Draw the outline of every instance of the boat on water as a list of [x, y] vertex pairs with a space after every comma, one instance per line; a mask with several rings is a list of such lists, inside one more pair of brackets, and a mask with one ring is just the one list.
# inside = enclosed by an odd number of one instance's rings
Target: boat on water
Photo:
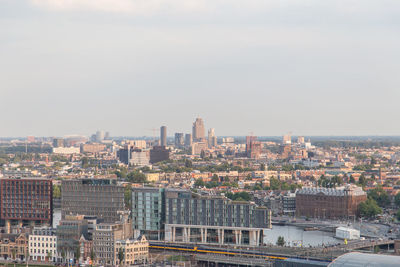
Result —
[[320, 230], [316, 227], [306, 227], [305, 226], [304, 231], [315, 231]]

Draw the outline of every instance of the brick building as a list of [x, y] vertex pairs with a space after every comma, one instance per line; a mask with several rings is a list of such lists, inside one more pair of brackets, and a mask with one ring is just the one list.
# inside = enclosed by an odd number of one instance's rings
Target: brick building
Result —
[[347, 185], [347, 186], [336, 188], [304, 188], [296, 192], [296, 214], [298, 217], [302, 216], [315, 218], [328, 219], [332, 219], [351, 218], [358, 215], [358, 208], [359, 204], [367, 199], [367, 194], [359, 187], [352, 185]]
[[28, 178], [7, 178], [3, 179], [0, 179], [0, 218], [6, 222], [7, 233], [11, 231], [11, 226], [14, 222], [21, 226], [25, 224], [45, 224], [52, 225], [53, 208], [52, 203], [52, 181], [48, 179]]

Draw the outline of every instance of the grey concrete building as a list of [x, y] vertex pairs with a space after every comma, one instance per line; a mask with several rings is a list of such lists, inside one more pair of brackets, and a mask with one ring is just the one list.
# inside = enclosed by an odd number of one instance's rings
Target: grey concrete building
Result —
[[124, 187], [116, 185], [116, 181], [108, 179], [80, 179], [78, 180], [63, 180], [61, 188], [62, 195], [61, 199], [62, 213], [62, 219], [67, 215], [82, 215], [95, 216], [100, 219], [102, 219], [107, 223], [113, 223], [120, 220], [120, 212], [124, 210]]
[[164, 148], [167, 144], [167, 127], [165, 126], [161, 126], [160, 131], [160, 146], [164, 146]]

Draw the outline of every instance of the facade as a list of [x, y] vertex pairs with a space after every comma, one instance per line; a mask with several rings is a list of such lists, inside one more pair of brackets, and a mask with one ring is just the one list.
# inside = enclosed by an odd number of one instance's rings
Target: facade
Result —
[[282, 199], [283, 205], [283, 213], [287, 215], [291, 215], [292, 216], [296, 214], [296, 194], [294, 193], [288, 193], [287, 195], [283, 196], [283, 201]]
[[27, 234], [23, 233], [21, 234], [0, 234], [0, 258], [5, 259], [10, 259], [15, 260], [17, 259], [22, 260], [26, 260], [28, 253], [28, 238]]
[[192, 134], [185, 134], [185, 141], [184, 143], [185, 147], [191, 147], [192, 143], [193, 143], [193, 139]]
[[203, 151], [206, 151], [208, 148], [208, 143], [205, 141], [202, 141], [198, 142], [194, 142], [191, 147], [191, 154], [194, 155], [201, 155], [202, 150]]
[[150, 151], [150, 163], [156, 163], [162, 161], [169, 160], [170, 155], [170, 151], [168, 148], [167, 150], [165, 146], [154, 146]]
[[258, 141], [256, 136], [246, 136], [246, 153], [247, 157], [256, 159], [260, 157], [261, 151], [261, 143]]
[[46, 224], [51, 225], [52, 223], [53, 212], [52, 197], [53, 194], [52, 181], [48, 179], [24, 178], [20, 178], [16, 179], [12, 178], [0, 179], [0, 218], [6, 221], [6, 229], [9, 234], [11, 230], [11, 224], [15, 222], [22, 226], [24, 224]]
[[146, 140], [128, 140], [130, 141], [126, 141], [125, 144], [131, 146], [135, 148], [142, 149], [146, 149], [147, 147], [147, 145]]
[[140, 231], [140, 234], [144, 234], [151, 240], [162, 240], [162, 231], [163, 227], [165, 210], [164, 201], [164, 189], [158, 188], [144, 187], [139, 188], [132, 188], [132, 219], [133, 229]]
[[149, 254], [149, 243], [143, 234], [136, 239], [120, 240], [116, 241], [116, 253], [117, 253], [116, 257], [118, 261], [118, 264], [120, 264], [118, 257], [118, 254], [121, 249], [124, 256], [124, 259], [122, 263], [125, 266], [130, 266], [136, 264], [140, 264], [148, 262]]
[[135, 150], [131, 151], [131, 158], [129, 162], [131, 165], [140, 167], [147, 166], [150, 164], [149, 161], [149, 151], [140, 150], [138, 149], [133, 149]]
[[95, 140], [98, 142], [102, 142], [105, 138], [105, 132], [102, 130], [100, 130], [96, 132], [95, 136]]
[[163, 147], [167, 146], [167, 127], [165, 126], [161, 126], [160, 131], [160, 146], [165, 146]]
[[213, 147], [217, 146], [217, 137], [215, 135], [215, 130], [216, 129], [212, 128], [210, 130], [209, 128], [208, 135], [208, 145], [209, 147]]
[[165, 240], [175, 242], [214, 243], [225, 244], [232, 243], [238, 245], [258, 245], [263, 241], [266, 234], [265, 230], [271, 228], [271, 213], [267, 208], [261, 207], [257, 207], [254, 203], [232, 201], [224, 197], [218, 196], [202, 196], [195, 194], [188, 190], [174, 189], [165, 189]]
[[358, 208], [359, 204], [367, 199], [367, 194], [359, 187], [352, 185], [348, 185], [340, 188], [304, 188], [296, 192], [296, 212], [297, 216], [301, 216], [326, 219], [324, 218], [333, 219], [350, 218], [358, 215]]
[[117, 155], [119, 161], [127, 165], [132, 164], [130, 165], [139, 166], [145, 166], [149, 165], [150, 154], [148, 150], [146, 150], [139, 148], [134, 147], [130, 145], [126, 145], [123, 149], [118, 150]]
[[131, 221], [127, 220], [126, 221], [114, 223], [101, 223], [96, 226], [96, 230], [93, 235], [93, 249], [95, 256], [95, 260], [98, 264], [103, 265], [109, 265], [116, 266], [117, 258], [116, 241], [121, 240], [127, 239], [132, 237], [132, 225]]
[[83, 153], [99, 153], [105, 151], [106, 147], [106, 145], [102, 144], [98, 144], [92, 143], [94, 144], [82, 144], [80, 148], [80, 152]]
[[29, 252], [30, 260], [43, 262], [46, 261], [55, 262], [57, 258], [58, 253], [57, 252], [57, 237], [53, 228], [47, 227], [42, 227], [40, 228], [34, 228], [31, 235], [29, 235]]
[[108, 179], [81, 179], [79, 180], [63, 180], [61, 187], [62, 195], [61, 199], [62, 215], [62, 219], [67, 215], [84, 215], [95, 216], [99, 219], [103, 219], [106, 222], [112, 223], [120, 220], [119, 212], [124, 210], [124, 187], [116, 185], [116, 181]]
[[175, 147], [179, 147], [180, 148], [184, 146], [185, 142], [184, 138], [184, 134], [182, 133], [175, 133]]
[[79, 239], [80, 257], [79, 262], [82, 262], [88, 259], [91, 259], [93, 248], [93, 241], [91, 240], [86, 239], [85, 236], [82, 235], [80, 239]]
[[80, 215], [78, 216], [66, 216], [66, 218], [62, 219], [57, 227], [56, 233], [57, 237], [57, 247], [59, 255], [64, 259], [68, 258], [73, 256], [79, 246], [79, 241], [82, 236], [88, 237], [88, 222], [84, 218], [84, 216]]
[[205, 139], [205, 129], [203, 120], [200, 118], [196, 118], [195, 122], [193, 123], [192, 132], [192, 137], [194, 141], [201, 141]]
[[80, 148], [78, 147], [56, 147], [52, 148], [52, 153], [57, 154], [69, 155], [72, 154], [79, 154], [80, 152]]
[[64, 139], [62, 138], [54, 138], [53, 141], [53, 147], [55, 148], [60, 147], [64, 147]]

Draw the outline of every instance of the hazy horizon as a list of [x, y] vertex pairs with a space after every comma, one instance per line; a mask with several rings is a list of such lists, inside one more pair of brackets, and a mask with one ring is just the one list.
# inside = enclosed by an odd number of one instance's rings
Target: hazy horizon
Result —
[[1, 119], [0, 136], [62, 136], [70, 134], [90, 135], [100, 128], [110, 132], [112, 136], [153, 136], [152, 130], [166, 124], [169, 136], [176, 132], [190, 133], [192, 124], [196, 117], [203, 117], [206, 129], [215, 128], [216, 136], [280, 136], [289, 132], [301, 136], [400, 136], [400, 125], [396, 123], [400, 108], [400, 77], [397, 73], [400, 66], [400, 2], [392, 0], [373, 1], [365, 0], [340, 1], [294, 0], [279, 1], [267, 0], [22, 0], [0, 0], [0, 79]]

